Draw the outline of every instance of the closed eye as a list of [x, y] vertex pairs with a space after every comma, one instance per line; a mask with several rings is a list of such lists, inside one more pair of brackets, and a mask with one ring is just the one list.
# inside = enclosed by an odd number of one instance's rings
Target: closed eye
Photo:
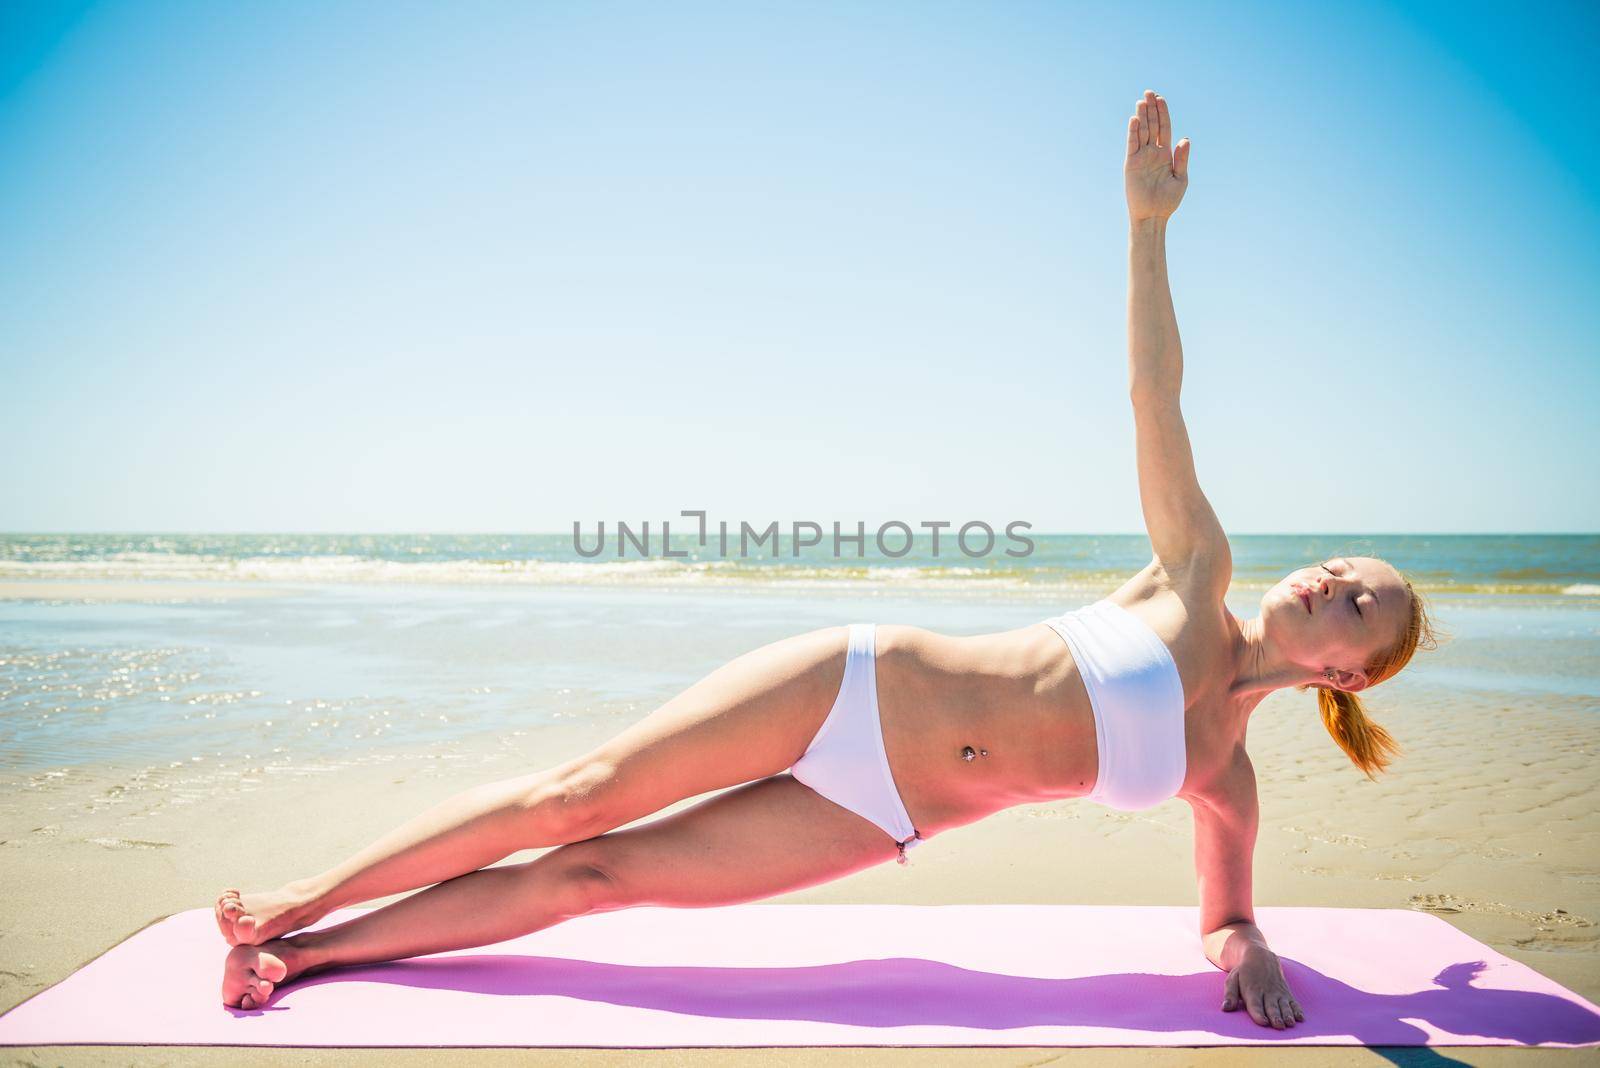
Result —
[[[1364, 614], [1360, 608], [1356, 598], [1352, 596], [1351, 601], [1352, 605], [1357, 615], [1364, 618]], [[1325, 563], [1320, 566], [1330, 574], [1337, 574]]]

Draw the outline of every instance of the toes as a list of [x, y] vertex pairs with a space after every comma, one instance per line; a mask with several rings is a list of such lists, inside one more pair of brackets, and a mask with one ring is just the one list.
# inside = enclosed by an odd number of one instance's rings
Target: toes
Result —
[[253, 945], [258, 943], [259, 927], [255, 917], [243, 912], [240, 906], [240, 912], [233, 917], [233, 925], [234, 935], [238, 943]]
[[245, 915], [242, 903], [238, 899], [230, 898], [224, 900], [219, 906], [219, 911], [223, 935], [231, 945], [237, 945], [243, 940], [240, 936], [239, 926], [241, 918]]
[[214, 915], [221, 933], [232, 942], [232, 920], [228, 913], [228, 908], [231, 903], [238, 906], [238, 891], [230, 889], [223, 891], [214, 904]]
[[253, 970], [258, 977], [268, 981], [269, 986], [283, 980], [287, 972], [287, 966], [282, 959], [269, 952], [261, 952]]
[[278, 984], [287, 978], [288, 969], [283, 959], [274, 954], [245, 946], [238, 946], [230, 951], [224, 967], [222, 998], [225, 1005], [246, 1010], [264, 1008], [272, 997]]

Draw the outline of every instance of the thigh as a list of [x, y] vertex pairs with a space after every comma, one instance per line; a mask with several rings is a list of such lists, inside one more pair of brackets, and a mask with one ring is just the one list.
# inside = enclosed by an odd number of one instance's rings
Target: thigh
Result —
[[842, 684], [849, 628], [840, 626], [816, 630], [773, 642], [730, 660], [618, 735], [563, 768], [564, 803], [584, 813], [591, 834], [617, 828], [689, 797], [764, 778], [786, 770], [799, 760], [829, 712]]
[[727, 790], [698, 804], [638, 826], [612, 832], [554, 851], [570, 853], [564, 859], [600, 873], [590, 911], [606, 911], [637, 906], [709, 907], [753, 901], [831, 881], [899, 857], [895, 842], [881, 828], [824, 798], [786, 773]]

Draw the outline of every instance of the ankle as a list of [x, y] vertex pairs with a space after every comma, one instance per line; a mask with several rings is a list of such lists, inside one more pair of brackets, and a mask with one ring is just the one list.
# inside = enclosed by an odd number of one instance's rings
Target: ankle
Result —
[[320, 876], [314, 878], [291, 881], [283, 886], [283, 891], [299, 902], [296, 911], [297, 927], [315, 922], [341, 906], [334, 896], [334, 888]]
[[303, 932], [267, 942], [261, 948], [281, 958], [287, 969], [287, 974], [281, 982], [285, 983], [332, 966], [331, 962], [314, 932]]

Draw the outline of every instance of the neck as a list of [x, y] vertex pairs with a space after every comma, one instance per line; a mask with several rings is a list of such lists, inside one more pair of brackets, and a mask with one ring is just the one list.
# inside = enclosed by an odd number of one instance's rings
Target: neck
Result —
[[1266, 637], [1260, 616], [1236, 623], [1233, 639], [1233, 657], [1234, 677], [1229, 689], [1230, 696], [1241, 697], [1260, 695], [1256, 700], [1277, 689], [1315, 681], [1318, 676], [1312, 670], [1291, 661]]

